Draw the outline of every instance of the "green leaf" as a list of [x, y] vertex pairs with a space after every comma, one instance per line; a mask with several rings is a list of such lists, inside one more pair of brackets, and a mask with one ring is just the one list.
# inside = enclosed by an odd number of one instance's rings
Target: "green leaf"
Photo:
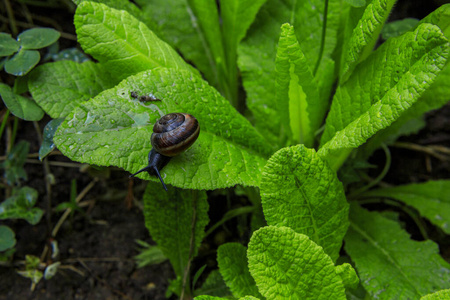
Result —
[[250, 274], [248, 267], [246, 249], [243, 245], [236, 243], [228, 243], [220, 246], [217, 251], [217, 259], [219, 267], [219, 270], [225, 282], [232, 292], [234, 297], [239, 298], [248, 295], [252, 295], [256, 297], [262, 298], [262, 295], [258, 291], [255, 281]]
[[44, 112], [34, 101], [22, 96], [16, 94], [12, 92], [11, 88], [7, 84], [0, 83], [0, 95], [3, 101], [8, 108], [16, 117], [29, 121], [38, 121], [43, 118]]
[[181, 52], [186, 61], [192, 62], [201, 72], [209, 83], [215, 86], [218, 84], [217, 72], [214, 59], [199, 27], [197, 20], [193, 14], [192, 10], [189, 6], [187, 0], [153, 0], [155, 1], [138, 0], [137, 2], [142, 8], [143, 14], [147, 15], [158, 24], [159, 37], [165, 41], [173, 47]]
[[284, 23], [281, 28], [281, 32], [275, 64], [276, 70], [276, 96], [277, 108], [282, 124], [281, 132], [285, 132], [290, 140], [296, 143], [303, 144], [308, 147], [312, 147], [314, 143], [314, 134], [321, 124], [327, 107], [327, 102], [320, 103], [318, 88], [307, 60], [301, 49], [296, 37], [293, 26]]
[[450, 37], [450, 4], [444, 4], [431, 13], [420, 22], [420, 24], [423, 23], [428, 23], [433, 24], [439, 27], [447, 38], [449, 39]]
[[44, 129], [43, 135], [43, 139], [42, 144], [39, 150], [39, 160], [43, 161], [43, 158], [47, 156], [56, 147], [53, 141], [53, 138], [56, 131], [59, 126], [64, 120], [63, 118], [57, 118], [59, 119], [54, 119], [50, 121], [47, 124]]
[[362, 7], [366, 5], [366, 0], [343, 0], [352, 6], [355, 7]]
[[361, 196], [366, 197], [371, 197], [392, 198], [403, 202], [413, 207], [419, 211], [422, 216], [430, 220], [430, 222], [441, 228], [445, 233], [450, 234], [450, 181], [446, 180], [441, 180], [437, 181], [430, 181], [423, 183], [411, 184], [389, 188], [377, 189], [366, 192]]
[[12, 196], [5, 200], [0, 204], [0, 220], [9, 219], [24, 219], [32, 225], [36, 225], [40, 220], [44, 212], [41, 209], [33, 207], [35, 205], [38, 195], [37, 191], [29, 187], [22, 187], [22, 188], [14, 192]]
[[343, 54], [343, 61], [341, 73], [341, 84], [346, 81], [358, 63], [364, 60], [371, 53], [383, 26], [388, 17], [391, 10], [396, 1], [394, 0], [372, 0], [367, 6], [361, 18], [355, 27], [347, 45], [345, 45], [345, 50]]
[[431, 294], [426, 295], [420, 298], [422, 300], [446, 300], [450, 299], [450, 289], [445, 289], [447, 290], [441, 290]]
[[53, 118], [64, 118], [76, 107], [81, 103], [95, 96], [102, 91], [111, 88], [120, 81], [110, 75], [107, 68], [99, 64], [89, 61], [81, 64], [70, 61], [58, 61], [60, 62], [48, 63], [40, 66], [30, 73], [29, 84], [30, 91], [33, 97], [40, 106]]
[[[211, 272], [206, 279], [202, 286], [194, 291], [194, 295], [207, 295], [221, 297], [225, 297], [228, 299], [231, 293], [218, 270], [216, 269]], [[194, 298], [197, 299], [199, 298]]]
[[280, 146], [285, 146], [280, 139], [280, 119], [275, 98], [275, 58], [281, 25], [288, 22], [296, 28], [296, 37], [307, 60], [310, 70], [315, 70], [318, 60], [320, 59], [315, 76], [319, 91], [320, 102], [328, 102], [334, 77], [334, 63], [331, 58], [336, 42], [336, 32], [338, 27], [339, 13], [342, 9], [340, 1], [328, 1], [329, 9], [327, 21], [327, 32], [324, 44], [324, 51], [322, 57], [319, 57], [322, 33], [324, 2], [319, 0], [307, 1], [296, 1], [294, 7], [289, 1], [268, 0], [261, 8], [246, 37], [238, 47], [238, 64], [242, 74], [243, 84], [247, 94], [247, 105], [253, 115], [256, 128], [267, 138], [270, 143]]
[[17, 76], [24, 76], [38, 63], [40, 59], [40, 55], [38, 51], [34, 50], [26, 50], [22, 49], [17, 53], [10, 59], [6, 61], [5, 66], [5, 71], [10, 74]]
[[149, 245], [148, 247], [141, 249], [140, 248], [140, 252], [138, 255], [134, 256], [135, 261], [136, 259], [137, 267], [140, 268], [149, 265], [159, 264], [167, 260], [167, 258], [158, 246], [153, 246]]
[[29, 150], [29, 143], [25, 141], [21, 141], [15, 145], [8, 154], [6, 159], [4, 162], [0, 163], [0, 167], [5, 169], [4, 176], [8, 185], [15, 185], [13, 184], [19, 185], [21, 179], [27, 180], [27, 175], [23, 167], [25, 163]]
[[449, 44], [438, 27], [428, 24], [422, 24], [413, 32], [409, 32], [397, 38], [390, 38], [360, 65], [346, 83], [337, 89], [326, 123], [325, 131], [322, 136], [319, 154], [329, 162], [333, 169], [337, 169], [343, 162], [350, 151], [364, 143], [367, 139], [380, 130], [387, 127], [416, 102], [444, 67], [448, 53]]
[[[103, 92], [89, 102], [85, 102], [72, 112], [61, 125], [55, 135], [54, 140], [59, 150], [72, 159], [82, 162], [105, 166], [116, 165], [134, 173], [148, 164], [147, 158], [151, 147], [150, 141], [153, 125], [162, 115], [174, 112], [190, 113], [198, 119], [201, 129], [200, 135], [196, 143], [187, 151], [171, 160], [161, 173], [166, 182], [175, 186], [194, 189], [213, 189], [241, 184], [255, 186], [259, 184], [261, 170], [272, 150], [244, 117], [236, 112], [223, 97], [203, 80], [187, 71], [159, 68], [129, 77], [114, 88]], [[141, 94], [151, 94], [162, 101], [143, 103], [131, 96], [131, 90]], [[148, 174], [141, 174], [143, 178], [151, 178]], [[156, 176], [150, 179], [157, 181]]]
[[168, 45], [162, 41], [144, 24], [124, 10], [117, 10], [102, 4], [91, 2], [82, 2], [78, 7], [74, 19], [78, 40], [85, 52], [91, 55], [99, 61], [110, 72], [117, 77], [122, 79], [142, 71], [152, 69], [158, 67], [163, 67], [190, 70], [195, 70], [184, 62], [180, 56]]
[[[399, 136], [410, 133], [419, 128], [420, 124], [413, 124], [410, 122], [419, 122], [424, 124], [424, 121], [417, 121], [418, 119], [422, 120], [424, 113], [439, 108], [448, 103], [448, 96], [450, 92], [450, 65], [447, 60], [446, 65], [436, 78], [429, 88], [425, 91], [421, 97], [390, 126], [380, 131], [368, 141], [358, 153], [367, 159], [382, 143], [389, 144], [395, 141]], [[426, 17], [419, 23], [429, 23], [438, 26], [447, 38], [450, 38], [450, 3], [440, 7]]]
[[355, 289], [356, 289], [359, 283], [359, 279], [354, 268], [348, 263], [344, 263], [344, 264], [336, 266], [336, 271], [338, 275], [340, 275], [341, 279], [343, 283], [346, 288]]
[[354, 262], [363, 286], [372, 297], [377, 297], [381, 299], [418, 299], [419, 297], [438, 290], [449, 287], [450, 277], [450, 265], [440, 257], [438, 245], [429, 240], [420, 242], [411, 240], [408, 233], [403, 230], [397, 222], [386, 219], [376, 212], [369, 212], [356, 205], [351, 205], [350, 216], [351, 223], [345, 239], [345, 249]]
[[381, 33], [383, 39], [387, 40], [388, 38], [395, 37], [399, 36], [416, 27], [419, 22], [419, 20], [412, 18], [405, 18], [405, 19], [394, 21], [386, 24], [383, 28]]
[[[158, 246], [171, 263], [177, 276], [183, 276], [190, 255], [195, 256], [204, 236], [204, 229], [209, 221], [207, 212], [208, 208], [207, 197], [205, 191], [201, 191], [182, 190], [170, 188], [168, 193], [163, 192], [159, 189], [155, 188], [155, 184], [149, 184], [146, 190], [143, 198], [145, 209], [144, 208], [145, 223], [153, 239], [157, 242]], [[193, 248], [191, 253], [191, 242]]]
[[335, 261], [338, 257], [342, 242], [348, 226], [348, 206], [343, 187], [337, 176], [317, 154], [314, 149], [307, 149], [302, 144], [288, 148], [284, 148], [275, 153], [269, 160], [264, 169], [261, 184], [261, 195], [264, 214], [268, 225], [285, 226], [292, 228], [296, 232], [304, 234], [310, 237], [312, 241], [323, 247], [325, 252]]
[[269, 226], [258, 230], [253, 234], [248, 247], [248, 259], [250, 272], [255, 280], [262, 295], [269, 299], [346, 299], [344, 286], [330, 257], [324, 253], [322, 248], [309, 239], [306, 235], [300, 234], [287, 227], [279, 227]]
[[20, 45], [16, 40], [12, 38], [10, 34], [5, 33], [1, 32], [0, 35], [0, 57], [4, 56], [8, 56], [13, 54], [19, 50], [20, 46]]
[[[225, 50], [226, 68], [226, 79], [228, 79], [228, 86], [231, 91], [235, 91], [237, 94], [237, 49], [238, 45], [245, 35], [248, 29], [255, 19], [257, 13], [260, 8], [267, 0], [230, 0], [220, 2], [220, 7], [222, 26], [223, 46]], [[235, 97], [237, 101], [237, 95], [231, 96], [229, 97]]]
[[14, 247], [16, 243], [15, 234], [13, 230], [7, 226], [3, 225], [0, 225], [0, 251], [4, 251], [10, 249]]
[[34, 270], [18, 271], [17, 273], [22, 276], [31, 280], [33, 284], [37, 284], [42, 279], [43, 275], [44, 274], [40, 271], [36, 269], [32, 269]]
[[38, 49], [46, 47], [52, 44], [57, 41], [60, 36], [59, 32], [51, 28], [34, 28], [25, 31], [18, 35], [17, 39], [23, 49]]

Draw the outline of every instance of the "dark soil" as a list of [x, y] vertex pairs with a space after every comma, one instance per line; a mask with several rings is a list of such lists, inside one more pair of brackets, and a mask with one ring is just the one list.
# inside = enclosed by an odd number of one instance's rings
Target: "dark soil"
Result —
[[[29, 254], [41, 257], [44, 247], [49, 244], [49, 228], [53, 228], [61, 216], [61, 212], [46, 213], [38, 225], [32, 226], [22, 220], [2, 222], [16, 231], [17, 246], [12, 265], [0, 268], [0, 299], [164, 299], [169, 280], [175, 277], [168, 262], [138, 269], [132, 257], [138, 254], [136, 239], [153, 243], [144, 224], [143, 214], [139, 204], [130, 202], [126, 192], [131, 188], [127, 173], [117, 169], [105, 170], [85, 170], [79, 167], [66, 167], [51, 165], [50, 170], [54, 174], [56, 182], [51, 191], [51, 207], [70, 200], [72, 180], [76, 182], [78, 194], [95, 180], [99, 178], [82, 200], [83, 213], [77, 212], [63, 224], [56, 237], [59, 247], [59, 257], [52, 259], [46, 256], [44, 262], [60, 261], [62, 265], [55, 277], [49, 280], [41, 280], [34, 291], [30, 291], [30, 280], [20, 276], [15, 272], [24, 266], [19, 263]], [[391, 147], [392, 166], [384, 181], [394, 185], [436, 179], [448, 179], [450, 175], [450, 164], [448, 159], [443, 161], [422, 152], [401, 148]], [[426, 116], [427, 126], [416, 135], [402, 138], [401, 140], [425, 146], [432, 145], [440, 145], [450, 148], [450, 104]], [[45, 20], [56, 20], [60, 29], [70, 34], [75, 34], [72, 22], [73, 15], [64, 5], [59, 8], [28, 7], [33, 13], [45, 17], [38, 25], [51, 27]], [[30, 159], [26, 165], [26, 169], [29, 179], [26, 184], [38, 190], [40, 197], [37, 205], [45, 210], [48, 204], [44, 167], [35, 159]], [[410, 17], [422, 18], [439, 5], [428, 1], [400, 1], [396, 6], [395, 16], [399, 18]], [[33, 123], [21, 121], [16, 141], [25, 140], [31, 143], [30, 153], [37, 153], [40, 145]], [[212, 219], [217, 220], [224, 214], [220, 207], [224, 201], [210, 201], [210, 214]], [[443, 256], [450, 262], [450, 247], [439, 234], [431, 235], [440, 245]], [[384, 154], [377, 152], [371, 162], [382, 168], [384, 163]], [[135, 198], [140, 199], [144, 183], [135, 179]], [[17, 19], [26, 22], [22, 12], [22, 5], [13, 2]], [[72, 47], [77, 44], [71, 39], [61, 38], [62, 48]], [[48, 158], [50, 162], [71, 162], [64, 157], [56, 155]], [[214, 268], [214, 253], [204, 259]], [[5, 138], [0, 143], [0, 156], [5, 154]], [[218, 239], [209, 242], [211, 248], [216, 248], [220, 234]], [[42, 129], [50, 119], [46, 119], [38, 123]], [[9, 80], [2, 71], [2, 82]], [[8, 31], [6, 24], [0, 31]], [[3, 15], [5, 7], [0, 7]]]

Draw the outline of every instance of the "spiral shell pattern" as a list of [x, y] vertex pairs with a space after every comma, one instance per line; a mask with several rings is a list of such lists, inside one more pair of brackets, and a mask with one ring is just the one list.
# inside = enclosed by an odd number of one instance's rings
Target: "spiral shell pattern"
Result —
[[189, 114], [183, 113], [171, 113], [164, 116], [156, 122], [153, 128], [153, 133], [151, 137], [151, 143], [154, 150], [165, 156], [172, 157], [177, 155], [186, 150], [195, 142], [199, 135], [200, 131], [199, 123], [195, 117]]

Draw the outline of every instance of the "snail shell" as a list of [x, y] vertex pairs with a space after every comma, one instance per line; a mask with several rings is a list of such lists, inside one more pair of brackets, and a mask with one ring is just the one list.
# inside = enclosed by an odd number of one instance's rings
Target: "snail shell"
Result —
[[164, 116], [156, 122], [153, 128], [153, 133], [151, 137], [151, 143], [153, 148], [150, 152], [148, 158], [148, 166], [131, 175], [130, 178], [142, 172], [147, 171], [149, 175], [158, 176], [166, 192], [167, 188], [160, 174], [160, 170], [169, 162], [172, 157], [178, 155], [188, 149], [195, 142], [199, 135], [200, 131], [200, 127], [196, 118], [189, 114], [183, 113], [171, 113]]
[[164, 156], [173, 157], [185, 151], [195, 142], [198, 137], [200, 130], [199, 124], [196, 118], [189, 114], [181, 113], [172, 113], [164, 116], [156, 122], [153, 128], [153, 133], [151, 137], [151, 142], [153, 149]]

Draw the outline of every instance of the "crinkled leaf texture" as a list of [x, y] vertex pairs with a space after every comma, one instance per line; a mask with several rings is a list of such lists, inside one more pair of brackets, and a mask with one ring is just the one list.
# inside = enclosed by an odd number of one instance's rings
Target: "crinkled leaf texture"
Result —
[[438, 290], [450, 287], [450, 265], [440, 256], [437, 244], [429, 240], [420, 242], [411, 240], [408, 233], [403, 230], [397, 222], [386, 219], [376, 212], [369, 212], [355, 204], [350, 208], [350, 227], [345, 239], [345, 249], [355, 264], [363, 286], [372, 297], [382, 299], [419, 299], [420, 297]]
[[306, 148], [302, 145], [281, 149], [270, 158], [264, 169], [260, 190], [265, 218], [269, 225], [284, 226], [290, 227], [295, 231], [306, 235], [317, 244], [323, 247], [325, 252], [334, 260], [338, 258], [343, 238], [348, 228], [348, 205], [342, 184], [338, 179], [336, 174], [317, 154], [315, 150]]
[[268, 299], [346, 299], [344, 286], [330, 257], [326, 255], [322, 248], [309, 239], [306, 235], [300, 234], [286, 227], [267, 226], [255, 232], [250, 241], [248, 248], [248, 259], [250, 272], [255, 280], [260, 292]]
[[[191, 254], [195, 256], [205, 233], [204, 229], [209, 221], [208, 214], [208, 205], [206, 192], [202, 191], [189, 190], [185, 190], [170, 188], [168, 193], [162, 192], [156, 183], [149, 183], [145, 192], [143, 199], [145, 208], [144, 211], [146, 225], [153, 239], [157, 242], [158, 246], [171, 263], [177, 276], [182, 276]], [[191, 238], [193, 242], [193, 252], [190, 254], [191, 242]], [[191, 229], [195, 226], [194, 230]]]
[[430, 181], [422, 183], [399, 186], [389, 188], [377, 189], [366, 192], [361, 196], [366, 197], [374, 197], [391, 198], [402, 201], [418, 210], [422, 216], [427, 218], [434, 224], [440, 227], [445, 233], [450, 234], [450, 180], [440, 180], [438, 181]]
[[420, 298], [422, 300], [446, 300], [450, 299], [450, 289], [445, 289], [447, 290], [441, 290], [431, 294], [426, 295]]
[[161, 40], [143, 23], [124, 10], [117, 10], [99, 3], [84, 1], [77, 8], [74, 20], [78, 40], [85, 52], [91, 55], [100, 62], [113, 74], [119, 78], [123, 79], [138, 72], [162, 66], [172, 68], [190, 70], [198, 73], [191, 67], [167, 44]]
[[[54, 141], [60, 151], [73, 160], [96, 165], [108, 166], [114, 165], [134, 173], [148, 164], [147, 158], [151, 147], [150, 139], [154, 123], [163, 115], [176, 112], [190, 113], [198, 119], [201, 128], [198, 140], [190, 149], [173, 159], [161, 172], [166, 183], [179, 187], [195, 189], [212, 189], [228, 187], [238, 184], [253, 186], [259, 185], [261, 171], [270, 152], [264, 140], [244, 117], [239, 114], [217, 91], [191, 72], [173, 69], [157, 68], [128, 78], [115, 87], [82, 104], [69, 114], [54, 136]], [[143, 103], [131, 96], [131, 91], [141, 95], [153, 95], [162, 101], [147, 102]], [[141, 173], [142, 178], [151, 178], [148, 174]]]
[[57, 61], [59, 62], [49, 63], [38, 67], [30, 73], [28, 85], [31, 93], [36, 102], [53, 118], [61, 118], [65, 117], [76, 107], [81, 103], [95, 96], [102, 91], [112, 87], [120, 81], [109, 74], [108, 69], [97, 63], [89, 61], [82, 63], [78, 63], [71, 61]]
[[388, 17], [391, 10], [396, 1], [394, 0], [373, 0], [367, 5], [361, 18], [354, 28], [351, 36], [345, 48], [341, 76], [344, 81], [351, 73], [357, 64], [368, 56], [372, 50], [377, 40], [383, 26]]
[[258, 298], [262, 298], [262, 295], [258, 291], [255, 281], [250, 274], [248, 267], [247, 256], [247, 250], [243, 245], [236, 243], [228, 243], [220, 246], [217, 252], [217, 259], [219, 267], [219, 270], [225, 282], [232, 292], [234, 297], [238, 298], [248, 295], [252, 295]]
[[447, 58], [449, 47], [448, 41], [437, 26], [422, 23], [414, 32], [409, 32], [397, 38], [393, 38], [388, 40], [362, 63], [357, 67], [348, 81], [337, 89], [326, 123], [325, 131], [322, 136], [319, 154], [327, 160], [333, 169], [337, 169], [342, 163], [352, 149], [359, 146], [375, 133], [391, 124], [405, 111], [413, 105], [422, 94], [431, 84], [439, 73], [443, 69]]
[[[276, 54], [281, 25], [288, 22], [297, 29], [295, 33], [301, 49], [307, 60], [309, 69], [314, 70], [319, 57], [322, 32], [324, 2], [320, 0], [302, 1], [268, 0], [260, 9], [244, 40], [240, 44], [238, 48], [238, 64], [242, 74], [243, 84], [247, 94], [247, 105], [254, 116], [256, 128], [273, 144], [284, 147], [285, 136], [280, 136], [280, 125], [282, 121], [280, 117], [283, 113], [275, 100], [275, 63], [274, 58]], [[339, 20], [339, 13], [342, 9], [340, 1], [328, 1], [329, 9], [327, 24], [327, 32], [324, 47], [324, 51], [316, 73], [315, 78], [319, 91], [320, 102], [328, 101], [334, 76], [334, 63], [331, 58], [336, 44], [336, 36]]]
[[[391, 125], [385, 129], [381, 130], [363, 145], [362, 149], [359, 149], [358, 154], [366, 159], [383, 143], [389, 143], [395, 141], [399, 136], [410, 132], [414, 128], [410, 123], [417, 119], [422, 120], [424, 113], [434, 109], [437, 109], [448, 103], [450, 91], [450, 65], [447, 59], [446, 65], [436, 78], [429, 88], [425, 91], [421, 97]], [[429, 23], [438, 26], [448, 39], [450, 36], [450, 3], [440, 7], [419, 22], [422, 23]]]
[[287, 23], [282, 25], [275, 63], [276, 73], [276, 100], [281, 120], [282, 132], [288, 133], [288, 141], [303, 144], [308, 147], [314, 146], [314, 135], [322, 123], [325, 112], [328, 106], [326, 101], [320, 101], [318, 87], [306, 58], [295, 35], [294, 27]]

